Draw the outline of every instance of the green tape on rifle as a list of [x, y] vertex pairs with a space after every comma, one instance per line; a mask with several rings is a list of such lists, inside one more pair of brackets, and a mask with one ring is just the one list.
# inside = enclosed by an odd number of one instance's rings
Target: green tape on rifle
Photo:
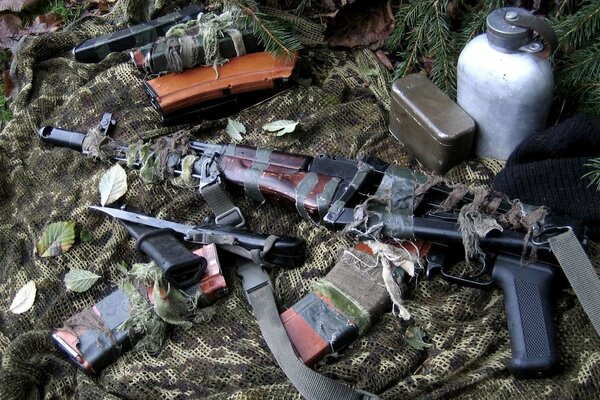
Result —
[[368, 330], [371, 325], [371, 315], [346, 294], [338, 289], [335, 285], [325, 280], [320, 280], [314, 284], [314, 290], [330, 300], [338, 310], [355, 322], [359, 330], [359, 335], [363, 334]]
[[256, 151], [255, 158], [250, 168], [246, 170], [244, 180], [244, 188], [247, 196], [261, 203], [265, 201], [265, 199], [259, 188], [260, 180], [264, 170], [269, 166], [269, 162], [272, 151], [268, 149], [258, 148]]
[[304, 201], [312, 191], [318, 182], [318, 175], [312, 172], [308, 172], [303, 178], [298, 185], [296, 189], [296, 208], [298, 212], [304, 219], [311, 220], [311, 219], [304, 205]]
[[317, 204], [319, 216], [322, 219], [327, 213], [333, 197], [338, 186], [342, 179], [336, 178], [332, 178], [325, 186], [322, 192], [317, 195]]

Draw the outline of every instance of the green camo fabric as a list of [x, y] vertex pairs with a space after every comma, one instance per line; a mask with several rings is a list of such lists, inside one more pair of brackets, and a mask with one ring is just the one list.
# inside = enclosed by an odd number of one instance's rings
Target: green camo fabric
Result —
[[[161, 127], [159, 115], [152, 107], [142, 85], [143, 77], [129, 62], [127, 53], [113, 53], [97, 65], [76, 63], [69, 51], [82, 40], [123, 28], [125, 20], [137, 22], [149, 16], [145, 1], [121, 0], [107, 18], [86, 18], [62, 32], [24, 40], [18, 53], [13, 73], [19, 92], [11, 106], [15, 117], [0, 133], [0, 354], [0, 399], [200, 399], [300, 399], [267, 348], [232, 269], [224, 268], [232, 292], [213, 307], [216, 312], [209, 322], [199, 322], [189, 329], [175, 328], [162, 352], [155, 357], [143, 351], [129, 351], [95, 378], [80, 371], [51, 343], [49, 332], [79, 310], [89, 307], [111, 291], [119, 277], [117, 264], [146, 261], [119, 223], [86, 208], [99, 203], [98, 181], [109, 165], [69, 150], [43, 146], [37, 138], [37, 128], [48, 124], [83, 132], [97, 124], [103, 112], [112, 112], [118, 121], [114, 137], [131, 142], [158, 138], [186, 128], [200, 141], [230, 142], [225, 132], [226, 120], [168, 128]], [[511, 354], [501, 291], [483, 291], [455, 286], [438, 278], [411, 284], [404, 304], [414, 318], [413, 323], [427, 332], [436, 349], [427, 351], [413, 349], [403, 338], [408, 324], [389, 312], [350, 348], [317, 368], [320, 373], [388, 399], [489, 398], [599, 398], [600, 389], [600, 341], [570, 288], [555, 293], [558, 339], [564, 372], [548, 380], [515, 380], [505, 369]], [[316, 46], [302, 51], [302, 76], [312, 76], [311, 85], [299, 85], [236, 116], [247, 128], [244, 143], [308, 154], [324, 151], [350, 157], [373, 155], [402, 166], [420, 169], [418, 162], [387, 132], [390, 79], [369, 51], [341, 52]], [[258, 206], [245, 198], [236, 198], [248, 221], [248, 227], [258, 232], [297, 235], [307, 240], [310, 255], [304, 267], [289, 270], [275, 269], [271, 273], [281, 311], [308, 293], [313, 282], [322, 277], [335, 265], [337, 251], [352, 246], [352, 240], [301, 219], [294, 211], [267, 204]], [[195, 191], [176, 187], [169, 183], [154, 185], [143, 184], [136, 171], [127, 171], [129, 188], [124, 200], [130, 206], [158, 217], [195, 224], [210, 213]], [[63, 256], [42, 259], [32, 253], [35, 244], [47, 223], [74, 220], [79, 230], [91, 231], [93, 239], [84, 243], [78, 242]], [[451, 181], [483, 187], [503, 165], [487, 160], [474, 160], [453, 169], [447, 176]], [[103, 277], [86, 293], [67, 292], [62, 280], [70, 268], [85, 268]], [[34, 307], [20, 316], [7, 311], [16, 291], [30, 280], [35, 280], [38, 290]], [[300, 120], [297, 131], [280, 137], [261, 131], [262, 124], [280, 119]], [[295, 18], [289, 18], [306, 44], [316, 45], [323, 37], [319, 27]], [[159, 16], [174, 10], [175, 1], [155, 5]], [[589, 251], [597, 269], [600, 261], [600, 246], [593, 242]]]

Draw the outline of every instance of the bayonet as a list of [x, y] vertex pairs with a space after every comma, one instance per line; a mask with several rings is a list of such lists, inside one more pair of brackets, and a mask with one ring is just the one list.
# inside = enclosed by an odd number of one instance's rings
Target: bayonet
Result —
[[[292, 236], [260, 234], [233, 227], [206, 223], [199, 225], [190, 225], [164, 220], [149, 216], [118, 209], [106, 207], [90, 206], [93, 210], [102, 212], [128, 224], [133, 224], [130, 228], [126, 227], [130, 233], [137, 226], [149, 227], [158, 230], [167, 230], [174, 232], [188, 242], [199, 244], [216, 244], [218, 248], [246, 258], [259, 257], [266, 266], [276, 265], [286, 268], [292, 268], [300, 266], [304, 263], [306, 249], [305, 240]], [[258, 262], [258, 258], [252, 259]]]

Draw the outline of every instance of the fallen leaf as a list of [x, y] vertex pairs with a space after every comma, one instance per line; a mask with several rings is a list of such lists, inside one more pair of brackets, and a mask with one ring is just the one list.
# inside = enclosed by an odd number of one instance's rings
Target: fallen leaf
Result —
[[226, 128], [226, 131], [229, 136], [235, 141], [240, 141], [243, 139], [242, 134], [246, 134], [246, 129], [244, 125], [240, 122], [237, 120], [233, 120], [228, 118], [228, 124]]
[[375, 53], [377, 57], [380, 61], [389, 71], [393, 71], [394, 67], [392, 63], [385, 52], [381, 49], [380, 49], [375, 52]]
[[50, 224], [46, 227], [40, 239], [36, 245], [36, 252], [42, 257], [58, 256], [69, 250], [74, 242], [75, 236], [74, 230], [75, 226], [75, 222], [58, 222]]
[[5, 96], [7, 98], [11, 98], [14, 85], [10, 77], [10, 74], [8, 66], [7, 68], [3, 69], [2, 73], [2, 77]]
[[118, 164], [116, 164], [103, 174], [99, 183], [99, 188], [101, 199], [101, 205], [104, 206], [112, 203], [117, 200], [125, 194], [127, 190], [127, 178], [125, 170]]
[[0, 11], [8, 11], [19, 12], [24, 9], [33, 8], [40, 0], [0, 0]]
[[391, 0], [387, 1], [365, 6], [364, 2], [359, 2], [351, 4], [339, 12], [333, 22], [327, 27], [325, 39], [329, 46], [336, 47], [362, 47], [367, 46], [373, 50], [380, 49], [384, 41], [394, 30], [395, 22], [391, 5]]
[[461, 0], [450, 0], [447, 4], [446, 10], [447, 14], [451, 19], [456, 20], [457, 20], [462, 17], [463, 12], [461, 8]]
[[38, 35], [46, 33], [53, 32], [59, 29], [62, 25], [64, 21], [63, 17], [59, 15], [54, 13], [49, 14], [37, 16], [33, 22], [32, 25], [21, 31], [21, 35], [25, 35], [29, 34], [34, 35]]
[[80, 269], [72, 269], [66, 274], [64, 278], [64, 282], [68, 290], [75, 292], [84, 292], [88, 290], [100, 277], [100, 276], [93, 273], [89, 271]]
[[279, 120], [263, 125], [262, 129], [267, 131], [276, 133], [277, 136], [281, 136], [287, 133], [294, 132], [299, 121], [283, 120]]
[[0, 49], [12, 49], [14, 45], [18, 42], [20, 28], [21, 26], [21, 21], [18, 16], [13, 14], [8, 13], [6, 14], [0, 14]]
[[98, 11], [108, 11], [116, 2], [116, 0], [65, 0], [65, 5], [67, 8], [72, 7], [78, 7], [76, 6], [84, 7], [87, 9], [97, 8]]
[[34, 303], [36, 294], [36, 289], [35, 282], [32, 280], [26, 284], [16, 293], [14, 298], [8, 310], [15, 314], [19, 314], [23, 313], [27, 311], [31, 308]]
[[90, 6], [96, 5], [96, 6], [100, 11], [105, 12], [109, 10], [116, 2], [116, 0], [89, 0], [88, 3]]
[[433, 347], [433, 344], [425, 342], [424, 338], [426, 335], [422, 329], [418, 327], [413, 326], [408, 328], [406, 332], [404, 337], [408, 344], [413, 348], [417, 350], [421, 350]]

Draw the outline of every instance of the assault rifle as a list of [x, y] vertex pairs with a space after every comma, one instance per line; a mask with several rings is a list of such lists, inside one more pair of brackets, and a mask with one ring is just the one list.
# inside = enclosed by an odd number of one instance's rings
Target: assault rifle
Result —
[[[579, 228], [574, 222], [557, 216], [548, 215], [535, 224], [532, 234], [508, 229], [491, 231], [479, 240], [479, 245], [486, 251], [482, 271], [472, 276], [453, 275], [451, 268], [457, 260], [453, 257], [462, 246], [463, 239], [458, 220], [458, 212], [440, 211], [440, 204], [450, 195], [451, 189], [443, 184], [434, 185], [423, 193], [417, 194], [416, 189], [426, 181], [426, 177], [405, 168], [371, 157], [355, 160], [324, 154], [314, 157], [236, 144], [213, 144], [191, 141], [188, 146], [200, 157], [194, 164], [192, 176], [200, 178], [200, 186], [222, 181], [230, 188], [243, 189], [248, 196], [260, 202], [268, 200], [293, 208], [303, 217], [336, 230], [350, 230], [364, 237], [371, 237], [376, 234], [394, 240], [400, 240], [416, 238], [434, 242], [436, 247], [427, 251], [427, 264], [423, 274], [427, 278], [438, 272], [448, 281], [485, 290], [496, 284], [503, 290], [512, 352], [508, 370], [517, 377], [542, 377], [556, 372], [559, 364], [551, 306], [550, 295], [562, 275], [551, 252], [548, 239], [570, 230], [579, 235]], [[39, 130], [39, 136], [45, 142], [81, 151], [86, 134], [45, 127]], [[522, 267], [520, 258], [523, 250], [537, 248], [539, 260]], [[497, 207], [497, 213], [507, 213], [512, 205], [503, 200]], [[126, 145], [114, 154], [113, 161], [125, 160]], [[456, 204], [457, 209], [473, 200], [467, 195]], [[481, 280], [484, 271], [491, 272], [490, 280]]]
[[109, 53], [122, 51], [154, 42], [160, 37], [165, 35], [169, 28], [178, 23], [183, 23], [196, 18], [205, 8], [201, 5], [190, 5], [181, 10], [144, 23], [137, 24], [109, 34], [94, 38], [89, 39], [79, 44], [73, 49], [73, 53], [77, 61], [87, 63], [93, 63], [98, 62], [105, 58]]

